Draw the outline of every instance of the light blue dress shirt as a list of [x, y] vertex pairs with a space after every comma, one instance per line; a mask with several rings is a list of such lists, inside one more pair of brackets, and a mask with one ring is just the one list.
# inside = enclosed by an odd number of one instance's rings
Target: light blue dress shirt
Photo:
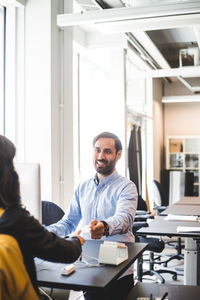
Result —
[[[47, 227], [49, 231], [53, 232], [60, 236], [66, 236], [75, 231], [80, 221], [82, 220], [82, 225], [89, 225], [92, 220], [102, 220], [107, 222], [109, 226], [109, 236], [101, 238], [103, 239], [126, 242], [134, 242], [134, 237], [132, 231], [132, 226], [133, 224], [137, 206], [137, 192], [135, 184], [126, 178], [121, 176], [115, 170], [113, 173], [105, 177], [98, 183], [96, 177], [90, 179], [79, 185], [74, 194], [67, 212], [60, 221]], [[90, 239], [89, 234], [84, 234], [84, 239]]]

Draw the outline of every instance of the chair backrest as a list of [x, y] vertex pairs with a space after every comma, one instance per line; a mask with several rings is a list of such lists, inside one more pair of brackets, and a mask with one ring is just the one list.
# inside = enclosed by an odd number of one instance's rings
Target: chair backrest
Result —
[[26, 270], [23, 260], [22, 254], [17, 241], [12, 236], [4, 234], [0, 234], [0, 300], [39, 300], [38, 296], [32, 285], [30, 278]]
[[147, 211], [147, 206], [145, 201], [140, 194], [139, 196], [138, 194], [138, 201], [137, 210], [140, 210]]
[[58, 205], [52, 202], [48, 201], [42, 201], [42, 224], [46, 225], [47, 226], [57, 222], [63, 217], [65, 213], [64, 212]]
[[157, 206], [159, 206], [163, 205], [163, 195], [161, 185], [158, 181], [154, 180], [153, 181], [153, 193], [154, 201]]

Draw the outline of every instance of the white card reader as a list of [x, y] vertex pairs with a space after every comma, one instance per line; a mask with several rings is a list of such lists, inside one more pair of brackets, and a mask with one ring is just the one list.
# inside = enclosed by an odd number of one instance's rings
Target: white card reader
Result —
[[118, 265], [122, 263], [124, 261], [128, 259], [128, 248], [124, 243], [111, 241], [104, 241], [104, 243], [100, 245], [99, 256], [99, 263], [105, 264]]

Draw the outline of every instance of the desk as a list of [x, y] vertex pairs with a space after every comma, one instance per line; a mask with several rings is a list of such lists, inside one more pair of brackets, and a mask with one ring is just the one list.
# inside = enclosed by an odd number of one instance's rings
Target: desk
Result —
[[200, 205], [200, 197], [183, 197], [182, 199], [174, 203], [176, 205]]
[[149, 227], [144, 227], [140, 229], [136, 232], [136, 235], [144, 236], [148, 235], [161, 236], [166, 236], [171, 237], [175, 236], [177, 237], [192, 238], [197, 237], [195, 238], [200, 238], [200, 232], [193, 233], [177, 232], [177, 226], [184, 226], [199, 227], [200, 229], [200, 223], [196, 221], [197, 222], [192, 222], [186, 221], [188, 222], [178, 221], [168, 221], [164, 220], [164, 217], [158, 217], [152, 221], [149, 225]]
[[184, 204], [176, 205], [178, 204], [174, 204], [170, 206], [165, 210], [160, 213], [160, 215], [165, 215], [172, 214], [183, 215], [200, 216], [200, 205], [192, 205]]
[[187, 299], [195, 300], [199, 300], [200, 296], [200, 286], [194, 286], [174, 285], [163, 284], [145, 283], [137, 283], [133, 289], [130, 292], [126, 300], [136, 300], [138, 296], [139, 297], [149, 297], [151, 293], [153, 297], [154, 298], [163, 296], [167, 291], [168, 293], [168, 298], [166, 299], [173, 300], [189, 300]]
[[200, 223], [198, 222], [167, 221], [162, 217], [158, 217], [150, 223], [148, 227], [142, 228], [136, 232], [136, 235], [144, 236], [149, 235], [174, 237], [173, 236], [181, 237], [185, 237], [185, 243], [184, 266], [184, 284], [191, 285], [195, 285], [200, 284], [198, 281], [200, 277], [200, 271], [198, 266], [200, 258], [199, 255], [199, 250], [200, 232], [196, 233], [189, 233], [177, 232], [177, 226], [183, 226], [200, 227]]
[[[144, 252], [147, 247], [147, 244], [137, 243], [125, 243], [128, 247], [128, 253], [129, 259], [117, 266], [106, 265], [99, 267], [87, 267], [84, 263], [81, 267], [80, 263], [75, 264], [76, 271], [69, 276], [61, 276], [61, 269], [67, 264], [58, 263], [54, 263], [35, 259], [37, 272], [37, 277], [38, 285], [46, 287], [59, 288], [63, 289], [84, 290], [84, 291], [100, 289], [106, 289], [109, 285], [111, 283], [123, 274], [134, 261]], [[99, 252], [99, 248], [102, 241], [87, 240], [83, 248], [83, 258], [89, 262], [97, 265], [97, 261], [88, 257], [89, 256], [93, 257], [98, 258]]]

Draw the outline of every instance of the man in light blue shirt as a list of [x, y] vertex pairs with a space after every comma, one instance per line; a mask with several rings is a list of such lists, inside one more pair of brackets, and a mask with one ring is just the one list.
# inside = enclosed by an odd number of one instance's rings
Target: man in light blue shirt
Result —
[[[48, 230], [52, 231], [61, 236], [65, 236], [76, 230], [81, 219], [84, 225], [90, 225], [90, 235], [83, 237], [86, 238], [113, 240], [127, 242], [134, 242], [134, 237], [132, 231], [132, 227], [137, 206], [137, 192], [135, 184], [126, 178], [119, 175], [116, 170], [116, 162], [120, 159], [122, 152], [122, 146], [118, 136], [108, 132], [103, 132], [94, 138], [93, 143], [94, 150], [93, 161], [96, 172], [95, 177], [90, 179], [79, 185], [74, 194], [68, 211], [62, 219], [57, 223], [48, 226]], [[112, 297], [111, 299], [123, 299], [133, 284], [133, 268], [125, 274], [130, 274], [116, 281], [117, 285], [113, 286]], [[102, 296], [87, 292], [84, 299], [103, 299]], [[123, 284], [119, 290], [120, 280]], [[115, 298], [113, 298], [114, 289], [116, 293]]]

